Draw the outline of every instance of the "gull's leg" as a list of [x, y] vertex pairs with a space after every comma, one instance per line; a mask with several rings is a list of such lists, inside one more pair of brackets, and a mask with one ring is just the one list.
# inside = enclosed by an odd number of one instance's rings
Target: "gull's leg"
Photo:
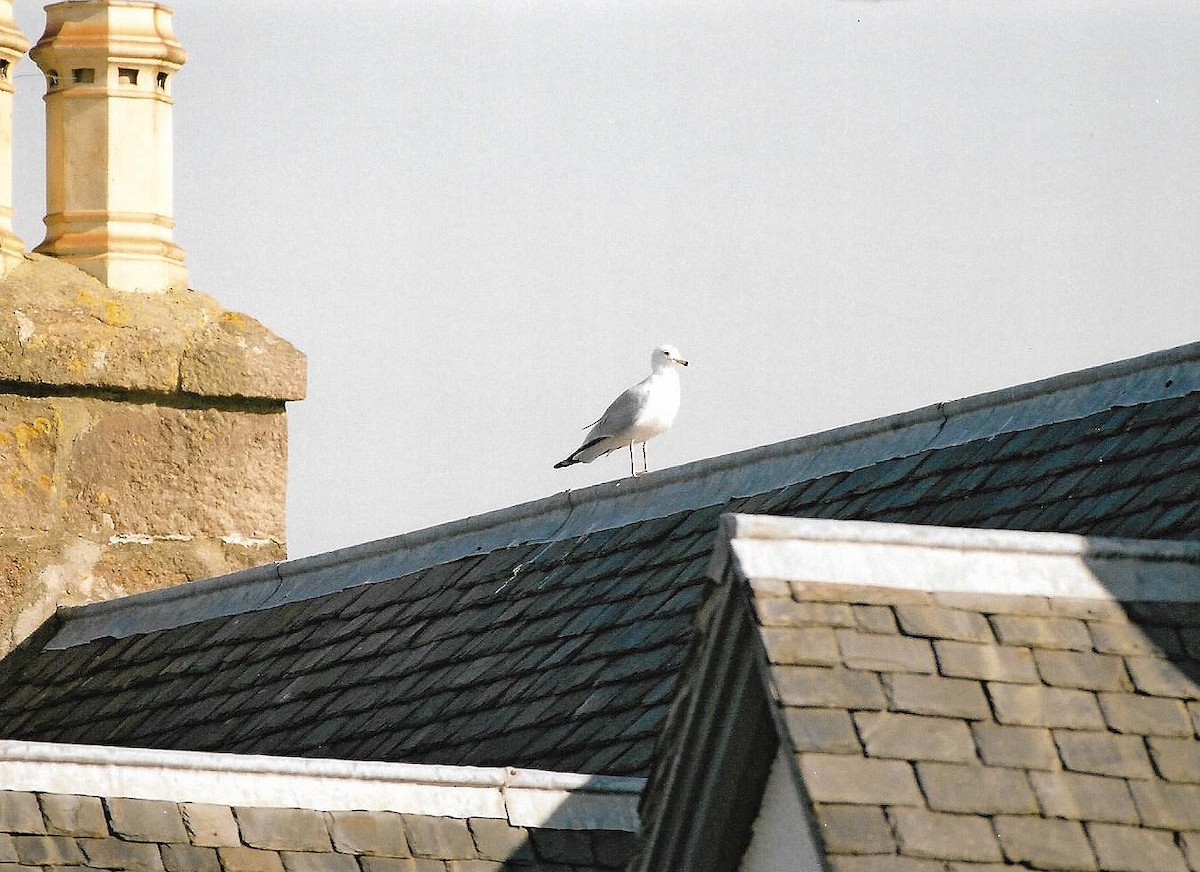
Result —
[[631, 469], [631, 477], [639, 477], [635, 470], [634, 463], [633, 443], [632, 440], [629, 444], [629, 450]]
[[648, 472], [648, 464], [646, 456], [646, 443], [644, 442], [642, 443], [643, 463], [643, 473]]

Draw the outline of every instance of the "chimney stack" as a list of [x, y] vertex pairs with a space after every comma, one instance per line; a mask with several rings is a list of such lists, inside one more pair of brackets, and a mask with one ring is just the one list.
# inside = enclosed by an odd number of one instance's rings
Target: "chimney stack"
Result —
[[0, 277], [22, 262], [25, 244], [14, 233], [12, 223], [13, 210], [12, 157], [13, 82], [16, 65], [29, 47], [29, 42], [14, 22], [12, 0], [0, 0]]
[[[47, 31], [31, 54], [47, 77], [47, 237], [37, 252], [24, 255], [8, 228], [7, 199], [0, 201], [0, 252], [18, 260], [0, 279], [0, 652], [1, 656], [44, 622], [53, 609], [222, 574], [286, 556], [287, 403], [305, 396], [305, 355], [252, 318], [225, 309], [210, 297], [188, 288], [182, 253], [172, 242], [171, 86], [185, 55], [172, 33], [170, 11], [160, 5], [119, 0], [79, 0], [47, 6]], [[12, 66], [25, 42], [10, 22], [12, 0], [0, 0], [0, 57]], [[8, 138], [8, 85], [0, 78], [1, 133]], [[0, 196], [7, 191], [8, 155], [0, 152]]]
[[172, 79], [187, 57], [171, 29], [171, 10], [159, 4], [119, 0], [70, 0], [46, 6], [46, 31], [29, 54], [46, 76], [47, 173], [47, 238], [34, 250], [74, 264], [115, 290], [145, 292], [187, 288], [183, 251], [172, 240]]

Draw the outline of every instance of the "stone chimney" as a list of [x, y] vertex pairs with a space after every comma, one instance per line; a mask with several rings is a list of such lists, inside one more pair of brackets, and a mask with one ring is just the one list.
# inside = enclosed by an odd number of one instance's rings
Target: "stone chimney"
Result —
[[29, 47], [29, 43], [14, 22], [12, 0], [0, 0], [0, 277], [23, 260], [24, 244], [14, 233], [12, 224], [13, 208], [12, 135], [14, 72], [18, 61]]
[[[47, 7], [47, 30], [33, 53], [47, 76], [48, 192], [47, 240], [0, 279], [0, 655], [22, 640], [57, 608], [217, 575], [285, 557], [286, 402], [305, 395], [305, 356], [250, 317], [225, 310], [211, 298], [187, 288], [181, 252], [171, 241], [171, 80], [184, 58], [165, 7], [119, 0], [76, 0]], [[21, 42], [15, 30], [0, 27], [0, 58], [15, 58]], [[0, 0], [0, 25], [11, 6]]]
[[172, 82], [187, 56], [171, 30], [171, 10], [158, 4], [116, 0], [73, 1], [48, 5], [46, 31], [29, 54], [46, 76], [46, 120], [47, 236], [36, 251], [70, 262], [116, 290], [150, 292], [187, 288], [183, 251], [173, 242]]

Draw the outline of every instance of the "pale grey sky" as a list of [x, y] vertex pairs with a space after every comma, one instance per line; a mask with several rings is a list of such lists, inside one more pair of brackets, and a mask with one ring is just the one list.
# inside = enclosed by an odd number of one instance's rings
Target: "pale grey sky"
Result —
[[[192, 286], [258, 318], [309, 354], [309, 399], [290, 407], [289, 551], [295, 557], [398, 533], [627, 474], [624, 456], [553, 471], [615, 394], [647, 373], [650, 349], [669, 340], [690, 359], [675, 429], [648, 446], [652, 470], [1200, 339], [1200, 5], [1193, 2], [1046, 3], [1042, 0], [861, 2], [357, 2], [176, 0], [175, 29], [191, 58], [175, 82], [176, 237], [186, 250]], [[16, 228], [30, 247], [43, 238], [42, 81], [27, 60], [17, 72]], [[42, 33], [42, 4], [16, 0], [18, 22], [33, 41]]]

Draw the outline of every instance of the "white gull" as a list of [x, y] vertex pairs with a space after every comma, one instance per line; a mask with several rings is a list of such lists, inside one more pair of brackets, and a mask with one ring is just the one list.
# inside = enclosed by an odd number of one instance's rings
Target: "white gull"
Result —
[[[680, 405], [679, 367], [689, 365], [673, 345], [661, 345], [652, 352], [651, 362], [652, 372], [648, 377], [625, 391], [614, 400], [588, 433], [579, 449], [554, 466], [560, 468], [577, 463], [586, 463], [615, 450], [628, 446], [630, 454], [631, 474], [636, 477], [647, 471], [645, 441], [667, 431], [672, 424]], [[633, 445], [640, 442], [642, 446], [643, 468], [641, 473], [635, 471]]]

